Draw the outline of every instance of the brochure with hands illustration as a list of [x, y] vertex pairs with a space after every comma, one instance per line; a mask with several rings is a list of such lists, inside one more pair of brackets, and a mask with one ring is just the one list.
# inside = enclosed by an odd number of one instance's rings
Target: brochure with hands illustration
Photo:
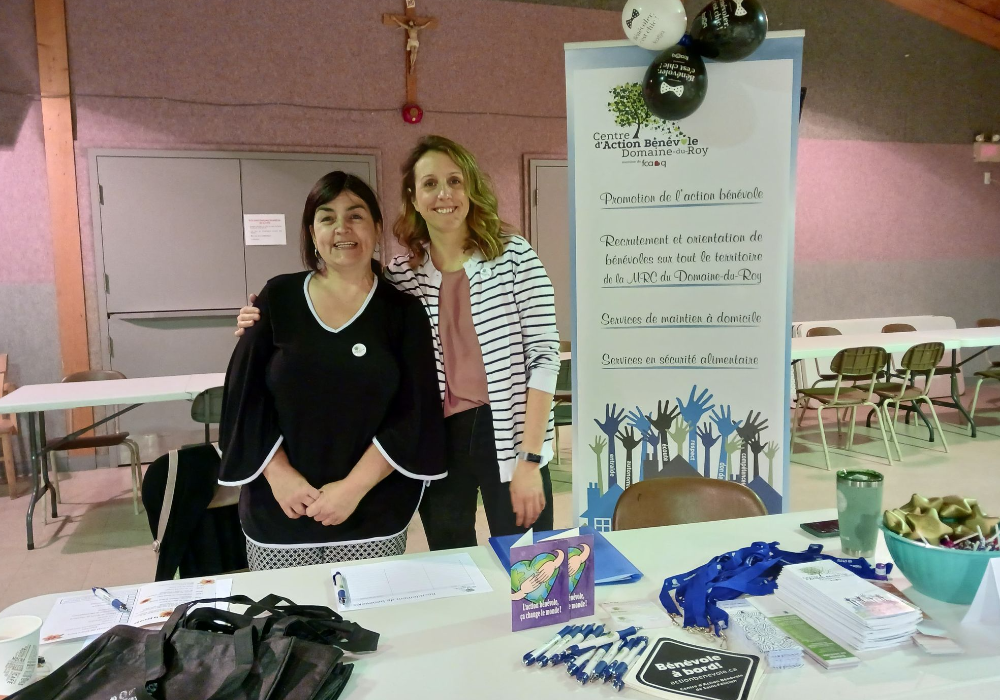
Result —
[[512, 612], [512, 630], [517, 631], [561, 623], [576, 618], [594, 615], [594, 539], [592, 535], [581, 535], [577, 527], [534, 543], [532, 530], [528, 531], [510, 547], [510, 569]]

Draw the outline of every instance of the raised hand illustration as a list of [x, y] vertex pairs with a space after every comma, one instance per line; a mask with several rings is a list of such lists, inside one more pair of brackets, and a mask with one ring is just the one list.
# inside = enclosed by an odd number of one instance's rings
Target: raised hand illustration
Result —
[[624, 488], [628, 488], [632, 482], [633, 460], [633, 455], [635, 447], [639, 445], [642, 440], [635, 435], [633, 428], [627, 428], [618, 432], [617, 436], [625, 449], [627, 455], [626, 460], [625, 479]]
[[690, 427], [683, 419], [675, 421], [673, 429], [668, 434], [670, 438], [675, 444], [679, 455], [683, 455], [685, 446], [687, 442]]
[[754, 477], [755, 479], [759, 478], [759, 455], [764, 449], [765, 445], [760, 442], [759, 432], [749, 443], [749, 448], [753, 454], [754, 462]]
[[702, 391], [696, 399], [697, 384], [692, 389], [687, 403], [682, 402], [679, 397], [675, 400], [680, 409], [680, 414], [689, 426], [687, 461], [697, 470], [698, 441], [696, 432], [698, 424], [704, 414], [713, 408], [715, 404], [709, 404], [714, 395], [709, 394], [707, 389]]
[[743, 447], [743, 442], [738, 436], [734, 436], [724, 443], [724, 450], [727, 454], [728, 458], [728, 473], [723, 478], [731, 480], [733, 472], [733, 455], [736, 453], [741, 451]]
[[[652, 460], [654, 468], [656, 468], [656, 460], [657, 448], [660, 442], [660, 439], [654, 431], [651, 431], [644, 436], [650, 447], [650, 459]], [[644, 479], [644, 475], [645, 461], [640, 466], [640, 472], [639, 479], [640, 481]]]
[[737, 433], [744, 443], [740, 457], [740, 482], [745, 485], [748, 483], [748, 473], [749, 469], [748, 458], [748, 444], [755, 438], [759, 436], [759, 433], [767, 427], [767, 419], [761, 420], [761, 413], [758, 411], [755, 417], [753, 414], [753, 410], [748, 412], [747, 417], [737, 429]]
[[652, 426], [657, 432], [661, 448], [660, 455], [660, 470], [670, 461], [670, 453], [668, 435], [672, 424], [679, 414], [679, 407], [675, 406], [668, 411], [669, 400], [658, 401], [656, 418], [648, 416]]
[[615, 443], [615, 436], [624, 418], [625, 412], [624, 408], [619, 412], [615, 403], [610, 405], [606, 404], [606, 417], [604, 423], [595, 419], [595, 423], [608, 438], [608, 488], [618, 484]]
[[590, 445], [590, 447], [595, 454], [597, 463], [597, 482], [599, 490], [602, 495], [605, 492], [603, 486], [603, 471], [601, 461], [601, 455], [607, 443], [606, 439], [600, 436], [595, 436], [594, 444]]
[[774, 485], [773, 476], [774, 459], [780, 448], [777, 442], [769, 442], [764, 452], [764, 454], [768, 461], [768, 477], [767, 482], [773, 486]]
[[713, 434], [713, 427], [711, 423], [705, 422], [703, 426], [697, 429], [697, 433], [702, 445], [705, 449], [704, 460], [704, 476], [711, 479], [711, 448], [719, 441], [721, 436]]
[[[717, 426], [724, 446], [731, 435], [736, 432], [742, 421], [733, 421], [732, 416], [731, 405], [720, 406], [711, 414], [711, 419]], [[729, 453], [724, 449], [720, 449], [718, 467], [717, 478], [727, 480], [728, 469]]]
[[640, 480], [642, 480], [641, 471], [646, 460], [647, 446], [649, 442], [648, 436], [652, 434], [652, 426], [648, 417], [642, 413], [641, 409], [637, 405], [636, 409], [628, 414], [629, 424], [639, 431], [642, 436], [642, 443], [639, 463], [640, 467]]

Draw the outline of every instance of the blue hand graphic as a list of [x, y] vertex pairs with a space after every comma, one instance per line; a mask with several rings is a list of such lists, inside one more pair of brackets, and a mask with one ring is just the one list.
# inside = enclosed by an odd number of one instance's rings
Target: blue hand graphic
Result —
[[698, 441], [696, 432], [698, 424], [704, 414], [715, 406], [710, 403], [714, 395], [709, 394], [707, 389], [702, 391], [696, 399], [697, 385], [692, 387], [689, 399], [686, 404], [678, 398], [675, 399], [677, 405], [680, 409], [680, 415], [690, 427], [688, 439], [688, 453], [687, 460], [697, 470]]
[[606, 416], [604, 424], [595, 419], [595, 422], [604, 434], [608, 436], [609, 441], [613, 440], [623, 420], [625, 413], [624, 408], [618, 413], [616, 404], [606, 405]]
[[[724, 444], [728, 441], [730, 436], [734, 434], [742, 423], [742, 421], [734, 421], [732, 418], [732, 412], [730, 404], [718, 408], [712, 413], [711, 418], [718, 428]], [[728, 465], [728, 452], [724, 448], [720, 453], [718, 466], [720, 474], [726, 474]], [[719, 478], [727, 478], [723, 476]]]
[[616, 404], [606, 405], [606, 416], [604, 424], [595, 419], [595, 423], [608, 438], [608, 489], [618, 484], [618, 475], [615, 445], [615, 437], [619, 427], [624, 419], [625, 411], [624, 407], [619, 413]]
[[702, 445], [705, 449], [704, 462], [704, 476], [711, 479], [711, 466], [710, 461], [711, 448], [719, 441], [721, 436], [713, 434], [713, 427], [711, 423], [706, 422], [703, 426], [697, 429], [697, 433]]

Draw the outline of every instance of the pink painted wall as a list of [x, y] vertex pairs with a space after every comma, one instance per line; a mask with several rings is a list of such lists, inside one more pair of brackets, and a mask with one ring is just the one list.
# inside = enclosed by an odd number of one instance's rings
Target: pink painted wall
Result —
[[799, 144], [796, 243], [796, 261], [801, 263], [831, 261], [922, 261], [1000, 258], [1000, 186], [984, 186], [983, 173], [987, 166], [973, 162], [971, 138], [968, 145], [816, 140], [803, 140]]
[[[154, 4], [115, 0], [73, 0], [67, 4], [72, 79], [77, 119], [77, 156], [90, 327], [97, 329], [89, 179], [86, 157], [88, 148], [228, 149], [374, 153], [378, 158], [381, 191], [389, 220], [398, 212], [399, 164], [420, 134], [444, 133], [468, 145], [495, 179], [504, 218], [522, 226], [523, 154], [565, 154], [563, 42], [620, 38], [619, 13], [490, 0], [419, 0], [421, 14], [439, 17], [440, 28], [423, 33], [419, 62], [420, 101], [427, 113], [421, 126], [404, 125], [397, 111], [403, 100], [403, 32], [381, 26], [381, 13], [401, 11], [402, 0], [296, 0], [295, 4], [245, 0], [164, 0]], [[969, 323], [979, 315], [999, 315], [1000, 187], [982, 186], [982, 167], [971, 164], [971, 146], [805, 139], [800, 142], [797, 250], [796, 316], [804, 319], [920, 312], [946, 313]], [[0, 304], [0, 351], [16, 352], [24, 382], [58, 379], [58, 353], [40, 116], [37, 103], [0, 94], [0, 297], [15, 303]], [[822, 104], [857, 103], [856, 113], [863, 116], [867, 102], [856, 93], [858, 80], [842, 79], [843, 57], [827, 46], [833, 33], [854, 36], [854, 7], [889, 8], [885, 3], [844, 3], [807, 45], [815, 53], [807, 66], [810, 91], [804, 123], [826, 124]], [[1, 89], [38, 93], [32, 0], [5, 0], [0, 3], [0, 85]], [[958, 55], [976, 55], [964, 39], [940, 30], [935, 41]], [[830, 294], [826, 285], [851, 275], [881, 284], [850, 285], [851, 296]], [[916, 275], [930, 288], [923, 298], [899, 291]], [[887, 278], [889, 258], [909, 265]], [[844, 123], [841, 138], [854, 138], [859, 125]], [[774, 2], [775, 28], [794, 28], [780, 23], [782, 3]], [[969, 62], [955, 79], [977, 75], [978, 68]], [[96, 332], [92, 334], [92, 359], [99, 365]], [[900, 115], [878, 114], [883, 123], [897, 123]], [[908, 69], [916, 74], [934, 69], [930, 63]], [[258, 104], [280, 101], [322, 108]]]

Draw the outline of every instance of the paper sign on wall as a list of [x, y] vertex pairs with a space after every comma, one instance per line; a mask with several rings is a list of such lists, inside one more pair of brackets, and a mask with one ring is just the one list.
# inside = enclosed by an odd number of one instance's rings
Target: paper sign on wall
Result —
[[286, 237], [285, 218], [284, 214], [249, 214], [244, 216], [244, 237], [246, 246], [286, 245]]

